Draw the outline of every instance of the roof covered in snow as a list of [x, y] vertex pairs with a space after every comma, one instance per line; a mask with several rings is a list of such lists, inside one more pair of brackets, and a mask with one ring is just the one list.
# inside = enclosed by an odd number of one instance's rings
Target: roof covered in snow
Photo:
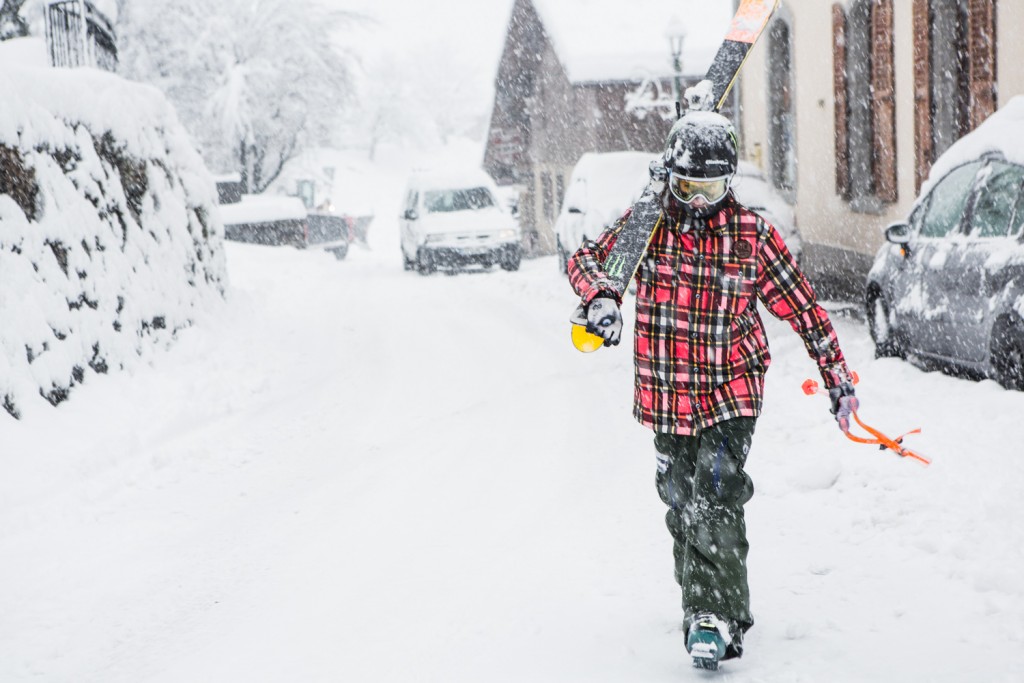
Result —
[[682, 71], [688, 75], [704, 75], [727, 31], [733, 13], [731, 0], [596, 0], [533, 0], [544, 27], [571, 81], [576, 82], [619, 80], [641, 80], [646, 77], [671, 75], [674, 71], [668, 35], [681, 28], [685, 33], [682, 56]]

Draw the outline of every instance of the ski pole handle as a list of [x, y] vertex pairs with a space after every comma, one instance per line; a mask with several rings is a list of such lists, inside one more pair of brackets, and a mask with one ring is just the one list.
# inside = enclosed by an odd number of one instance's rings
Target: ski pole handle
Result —
[[[827, 391], [821, 389], [819, 383], [815, 380], [809, 378], [804, 381], [802, 385], [802, 389], [805, 394], [809, 396], [818, 393], [827, 393]], [[859, 375], [854, 370], [851, 375], [852, 384], [856, 385], [859, 384]]]

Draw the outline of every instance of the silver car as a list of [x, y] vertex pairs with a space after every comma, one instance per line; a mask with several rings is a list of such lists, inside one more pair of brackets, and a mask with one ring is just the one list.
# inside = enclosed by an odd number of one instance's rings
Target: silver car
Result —
[[945, 366], [992, 378], [1009, 388], [1024, 389], [1024, 191], [1024, 166], [1007, 161], [1000, 152], [989, 152], [951, 168], [919, 198], [907, 221], [888, 226], [885, 245], [878, 252], [866, 284], [866, 311], [877, 356], [916, 356]]

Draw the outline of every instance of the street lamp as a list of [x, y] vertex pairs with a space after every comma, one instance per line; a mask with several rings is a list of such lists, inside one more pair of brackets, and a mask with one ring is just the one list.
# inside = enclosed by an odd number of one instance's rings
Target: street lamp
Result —
[[682, 54], [683, 46], [687, 33], [686, 27], [675, 14], [673, 15], [666, 28], [665, 33], [668, 40], [673, 61], [675, 98], [677, 102], [681, 101], [682, 93]]

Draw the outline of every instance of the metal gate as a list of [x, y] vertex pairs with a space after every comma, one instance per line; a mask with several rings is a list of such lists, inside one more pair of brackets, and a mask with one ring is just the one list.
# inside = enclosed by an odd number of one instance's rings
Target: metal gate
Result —
[[55, 0], [47, 3], [45, 29], [51, 64], [56, 67], [71, 67], [88, 66], [116, 72], [118, 63], [116, 36], [110, 20], [87, 0]]

